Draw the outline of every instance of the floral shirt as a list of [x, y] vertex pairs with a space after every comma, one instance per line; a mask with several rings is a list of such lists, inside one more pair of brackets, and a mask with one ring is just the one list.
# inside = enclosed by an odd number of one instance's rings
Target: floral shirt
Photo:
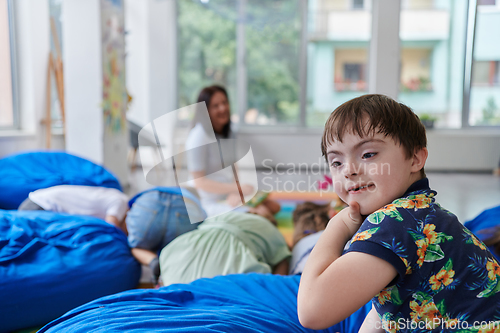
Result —
[[437, 193], [429, 188], [428, 179], [424, 178], [413, 184], [403, 196], [368, 216], [352, 240], [347, 252], [353, 251], [367, 253], [383, 259], [393, 265], [398, 272], [398, 276], [372, 300], [381, 320], [383, 328], [389, 332], [500, 332], [500, 268], [499, 264], [483, 243], [458, 221], [457, 217], [440, 206], [434, 199]]

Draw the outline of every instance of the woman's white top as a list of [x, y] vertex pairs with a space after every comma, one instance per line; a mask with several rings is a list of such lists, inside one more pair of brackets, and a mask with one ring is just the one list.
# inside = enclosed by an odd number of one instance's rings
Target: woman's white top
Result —
[[[224, 183], [235, 184], [235, 179], [231, 163], [228, 165], [223, 165], [223, 157], [220, 148], [221, 147], [217, 140], [223, 138], [219, 135], [214, 133], [207, 133], [201, 124], [197, 123], [191, 130], [186, 141], [186, 150], [187, 166], [190, 173], [203, 171], [206, 178], [217, 182]], [[199, 194], [203, 204], [220, 202], [226, 198], [228, 194], [218, 194], [198, 189]], [[234, 139], [234, 134], [230, 132], [228, 139]]]

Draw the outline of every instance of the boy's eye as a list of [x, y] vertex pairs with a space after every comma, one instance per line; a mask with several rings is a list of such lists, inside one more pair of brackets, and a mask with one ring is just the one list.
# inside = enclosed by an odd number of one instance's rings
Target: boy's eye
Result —
[[363, 154], [362, 158], [365, 159], [371, 158], [372, 157], [376, 155], [378, 153], [367, 153]]
[[337, 167], [341, 165], [341, 163], [337, 161], [334, 161], [330, 163], [330, 166], [333, 167]]

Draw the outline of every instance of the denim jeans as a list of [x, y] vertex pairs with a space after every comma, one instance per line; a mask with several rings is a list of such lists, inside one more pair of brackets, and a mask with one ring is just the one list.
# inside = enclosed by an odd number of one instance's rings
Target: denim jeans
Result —
[[187, 210], [188, 208], [191, 214], [197, 214], [204, 215], [203, 210], [193, 202], [187, 199], [185, 201], [181, 195], [158, 191], [150, 191], [138, 197], [127, 214], [126, 221], [128, 232], [128, 240], [130, 248], [140, 248], [150, 250], [155, 252], [160, 250], [179, 235], [196, 229], [199, 223], [191, 223]]

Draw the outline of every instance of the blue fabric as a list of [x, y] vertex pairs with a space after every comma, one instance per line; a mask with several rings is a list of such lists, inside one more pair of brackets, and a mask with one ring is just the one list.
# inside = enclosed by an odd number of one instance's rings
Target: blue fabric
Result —
[[67, 215], [44, 211], [0, 211], [0, 332], [42, 325], [47, 323], [75, 307], [97, 298], [137, 287], [141, 271], [140, 265], [132, 256], [123, 232], [102, 220], [92, 217]]
[[0, 209], [17, 209], [21, 202], [27, 198], [30, 192], [40, 189], [58, 185], [81, 185], [98, 186], [122, 190], [117, 178], [104, 168], [85, 159], [63, 152], [31, 152], [14, 155], [0, 159]]
[[180, 187], [155, 187], [141, 192], [137, 194], [132, 198], [129, 201], [129, 207], [133, 207], [132, 206], [137, 199], [144, 194], [154, 191], [158, 191], [164, 193], [175, 194], [183, 196], [184, 195], [188, 199], [194, 202], [199, 206], [202, 207], [201, 203], [197, 197], [188, 190], [185, 190], [183, 194]]
[[[478, 216], [464, 224], [467, 228], [475, 234], [479, 239], [483, 241], [493, 235], [491, 232], [487, 232], [486, 229], [496, 227], [500, 227], [500, 206], [488, 209], [479, 214]], [[500, 261], [500, 255], [494, 252], [493, 247], [489, 247], [490, 251], [494, 254], [496, 258]]]
[[299, 276], [284, 276], [252, 273], [221, 276], [209, 279], [200, 279], [188, 284], [176, 284], [156, 290], [133, 290], [102, 298], [75, 309], [42, 328], [39, 332], [61, 332], [84, 333], [97, 331], [150, 332], [327, 332], [357, 332], [366, 315], [371, 308], [370, 303], [363, 307], [345, 321], [326, 330], [316, 331], [303, 328], [297, 318], [296, 304]]
[[[182, 195], [156, 190], [145, 192], [138, 197], [127, 214], [126, 221], [128, 232], [128, 240], [130, 247], [150, 250], [155, 252], [160, 250], [178, 236], [197, 228], [198, 223], [190, 223], [190, 215], [198, 222], [205, 219], [205, 214], [201, 207], [190, 201], [185, 202]], [[189, 209], [190, 214], [189, 216], [187, 209]]]

